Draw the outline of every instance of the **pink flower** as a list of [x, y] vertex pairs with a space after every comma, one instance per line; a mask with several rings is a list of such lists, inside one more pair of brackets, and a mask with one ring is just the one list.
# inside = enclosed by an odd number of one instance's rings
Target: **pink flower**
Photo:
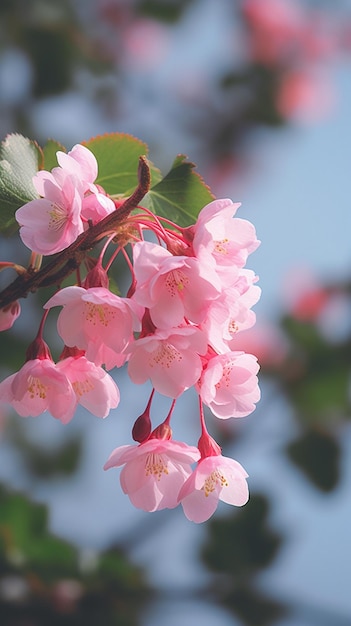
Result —
[[98, 417], [105, 418], [109, 413], [111, 408], [115, 408], [119, 405], [120, 396], [118, 388], [111, 376], [100, 367], [89, 361], [83, 356], [79, 357], [68, 357], [58, 362], [56, 366], [57, 370], [64, 373], [71, 384], [76, 395], [77, 402]]
[[83, 231], [83, 223], [81, 217], [81, 212], [83, 193], [79, 181], [59, 168], [55, 168], [56, 174], [44, 171], [39, 171], [33, 179], [34, 186], [42, 197], [31, 201], [18, 209], [15, 214], [17, 220], [20, 225], [20, 237], [25, 245], [38, 254], [50, 255], [61, 251], [70, 245]]
[[[98, 163], [93, 153], [87, 148], [77, 143], [67, 154], [59, 150], [56, 155], [60, 167], [68, 173], [76, 178], [82, 186], [84, 196], [82, 200], [81, 218], [86, 222], [90, 220], [95, 224], [107, 215], [115, 210], [115, 206], [112, 200], [103, 191], [103, 190], [94, 184], [98, 174]], [[55, 168], [54, 172], [59, 168]]]
[[228, 199], [220, 199], [210, 203], [201, 210], [194, 228], [193, 248], [196, 256], [201, 262], [208, 265], [211, 261], [225, 285], [233, 284], [237, 276], [238, 270], [245, 265], [248, 255], [256, 249], [260, 243], [256, 236], [255, 228], [249, 221], [233, 217], [241, 203], [233, 203]]
[[196, 468], [181, 488], [179, 493], [178, 500], [182, 505], [184, 513], [189, 520], [198, 523], [208, 520], [213, 514], [217, 508], [219, 500], [231, 505], [242, 506], [248, 501], [249, 493], [246, 479], [248, 475], [244, 469], [236, 460], [220, 455], [211, 456], [201, 459]]
[[124, 465], [120, 477], [121, 485], [124, 493], [128, 495], [134, 506], [149, 512], [166, 508], [173, 508], [177, 506], [179, 490], [191, 474], [191, 464], [198, 460], [200, 455], [198, 449], [181, 442], [165, 439], [152, 438], [139, 445], [127, 445], [116, 448], [112, 453], [104, 466], [104, 470]]
[[115, 206], [112, 200], [106, 196], [105, 192], [94, 184], [98, 169], [97, 162], [94, 155], [85, 147], [78, 144], [67, 154], [58, 150], [57, 155], [59, 167], [53, 168], [51, 172], [43, 170], [38, 172], [33, 179], [33, 184], [41, 198], [29, 202], [16, 211], [16, 218], [21, 227], [20, 234], [22, 240], [31, 250], [44, 255], [50, 255], [61, 251], [70, 245], [84, 230], [84, 224], [91, 220], [94, 224], [115, 210]]
[[210, 266], [201, 265], [196, 258], [184, 256], [173, 256], [170, 252], [158, 245], [143, 241], [135, 244], [133, 249], [134, 269], [136, 280], [136, 288], [133, 299], [141, 305], [149, 308], [152, 321], [156, 327], [164, 329], [180, 325], [186, 317], [190, 322], [199, 323], [204, 319], [208, 307], [212, 300], [219, 296], [221, 287], [220, 282], [216, 274]]
[[83, 186], [83, 191], [85, 192], [89, 189], [89, 185], [93, 183], [96, 180], [98, 172], [98, 166], [97, 161], [93, 153], [86, 147], [80, 144], [77, 144], [67, 153], [60, 151], [56, 153], [58, 163], [60, 167], [80, 180]]
[[177, 397], [190, 387], [196, 383], [201, 374], [202, 364], [199, 354], [205, 354], [207, 347], [206, 335], [197, 328], [190, 326], [167, 330], [158, 330], [153, 334], [136, 340], [130, 348], [130, 355], [128, 365], [128, 373], [132, 381], [137, 384], [141, 384], [150, 379], [155, 389], [160, 393], [173, 398]]
[[145, 310], [131, 299], [118, 297], [102, 286], [86, 289], [76, 286], [65, 288], [58, 292], [45, 304], [44, 309], [59, 305], [64, 307], [58, 316], [58, 332], [67, 346], [75, 346], [86, 351], [86, 358], [98, 365], [105, 364], [107, 369], [122, 365], [126, 358], [124, 351], [134, 339], [132, 331], [141, 331], [141, 318]]
[[18, 372], [8, 377], [0, 383], [0, 400], [11, 404], [20, 416], [37, 416], [47, 410], [54, 418], [59, 419], [63, 424], [67, 423], [72, 419], [77, 403], [76, 396], [71, 384], [64, 373], [59, 370], [50, 358], [28, 360]]
[[20, 303], [16, 300], [9, 305], [1, 309], [0, 310], [0, 331], [6, 330], [12, 327], [15, 321], [20, 315], [21, 309]]
[[261, 292], [260, 288], [254, 284], [257, 278], [251, 270], [240, 270], [236, 281], [233, 285], [224, 290], [218, 299], [212, 302], [209, 308], [205, 319], [201, 324], [201, 329], [207, 333], [208, 339], [208, 344], [212, 346], [216, 352], [227, 352], [230, 346], [230, 342], [237, 333], [253, 326], [256, 320], [256, 314], [250, 309], [259, 299]]
[[211, 358], [205, 368], [197, 387], [202, 400], [217, 417], [224, 419], [231, 417], [242, 417], [250, 414], [255, 408], [255, 404], [260, 398], [260, 392], [258, 384], [257, 374], [259, 367], [255, 356], [241, 352], [229, 352]]

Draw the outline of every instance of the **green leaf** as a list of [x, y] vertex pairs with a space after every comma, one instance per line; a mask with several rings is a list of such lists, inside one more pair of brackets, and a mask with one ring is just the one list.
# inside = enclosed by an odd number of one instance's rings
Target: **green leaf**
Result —
[[270, 597], [260, 590], [256, 589], [251, 585], [246, 585], [236, 581], [231, 587], [220, 594], [220, 602], [232, 612], [240, 619], [240, 623], [250, 626], [270, 626], [287, 613], [287, 608], [279, 601]]
[[340, 447], [338, 442], [331, 433], [325, 431], [312, 429], [306, 431], [302, 436], [290, 443], [287, 447], [287, 453], [290, 459], [305, 475], [312, 482], [314, 486], [325, 492], [329, 492], [337, 486], [340, 476]]
[[91, 563], [85, 562], [77, 547], [51, 533], [48, 528], [48, 509], [43, 505], [32, 502], [23, 494], [9, 491], [0, 485], [0, 588], [10, 589], [13, 578], [20, 590], [23, 582], [24, 594], [0, 594], [0, 621], [2, 625], [27, 624], [61, 626], [94, 626], [99, 623], [108, 626], [134, 626], [140, 622], [140, 618], [152, 591], [142, 570], [131, 563], [125, 551], [115, 545], [100, 554], [96, 553]]
[[0, 561], [5, 562], [8, 557], [11, 565], [11, 552], [17, 553], [24, 567], [34, 567], [38, 573], [44, 574], [47, 580], [54, 563], [56, 577], [59, 573], [69, 574], [72, 568], [76, 569], [75, 549], [66, 542], [57, 538], [49, 533], [47, 529], [48, 512], [45, 506], [38, 504], [31, 503], [26, 497], [19, 493], [11, 493], [0, 487], [0, 527], [2, 531], [0, 535]]
[[205, 564], [210, 570], [244, 582], [261, 570], [271, 565], [278, 552], [282, 542], [282, 536], [270, 526], [269, 515], [269, 500], [261, 494], [252, 494], [246, 506], [233, 512], [225, 517], [212, 520], [207, 527], [208, 539], [202, 551], [202, 558]]
[[[98, 163], [98, 176], [95, 182], [103, 187], [108, 194], [119, 196], [130, 196], [138, 184], [138, 175], [139, 157], [148, 153], [148, 148], [147, 144], [130, 135], [121, 133], [114, 133], [100, 136], [91, 139], [83, 143], [87, 148], [92, 151], [96, 158]], [[152, 184], [156, 184], [161, 178], [161, 172], [149, 161]]]
[[58, 163], [56, 155], [57, 151], [61, 151], [66, 152], [66, 148], [61, 144], [55, 140], [49, 139], [46, 144], [42, 149], [44, 158], [43, 169], [47, 170], [49, 171], [58, 166]]
[[16, 224], [14, 213], [19, 207], [32, 200], [39, 197], [33, 185], [32, 179], [38, 170], [39, 159], [42, 157], [40, 148], [35, 142], [28, 139], [19, 134], [9, 134], [1, 144], [0, 149], [0, 231], [4, 233], [9, 234], [15, 230]]
[[191, 2], [193, 0], [170, 0], [166, 3], [162, 0], [143, 0], [137, 7], [139, 13], [149, 18], [159, 20], [171, 24], [176, 22], [181, 19], [183, 13]]
[[304, 377], [297, 383], [291, 385], [287, 390], [291, 400], [299, 414], [298, 416], [301, 421], [313, 423], [331, 422], [338, 419], [342, 416], [347, 416], [350, 412], [349, 384], [350, 380], [350, 372], [348, 367], [343, 366], [342, 362], [333, 364], [332, 359], [327, 367], [318, 369], [314, 368], [306, 371]]
[[187, 160], [186, 155], [178, 155], [175, 160], [170, 171], [159, 183], [152, 187], [143, 200], [143, 205], [150, 209], [156, 214], [167, 218], [175, 222], [180, 226], [185, 227], [195, 222], [199, 212], [203, 207], [214, 199], [210, 189], [205, 184], [199, 174], [193, 170], [195, 165]]

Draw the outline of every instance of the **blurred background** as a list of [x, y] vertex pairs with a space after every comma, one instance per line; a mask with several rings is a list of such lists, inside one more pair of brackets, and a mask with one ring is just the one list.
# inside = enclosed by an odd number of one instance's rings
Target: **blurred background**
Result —
[[[122, 370], [115, 374], [123, 400], [103, 423], [81, 409], [67, 427], [46, 415], [26, 420], [1, 407], [0, 467], [0, 626], [92, 625], [141, 626], [190, 626], [201, 621], [204, 626], [350, 626], [351, 539], [349, 530], [351, 510], [350, 350], [351, 346], [350, 219], [351, 1], [343, 0], [0, 0], [0, 136], [17, 131], [43, 144], [51, 137], [68, 148], [95, 135], [112, 132], [128, 132], [149, 144], [151, 160], [166, 174], [177, 153], [187, 154], [215, 195], [243, 202], [238, 215], [254, 223], [262, 243], [247, 264], [259, 274], [262, 297], [256, 307], [257, 325], [239, 335], [237, 347], [260, 357], [262, 400], [249, 418], [223, 423], [209, 418], [209, 428], [227, 454], [232, 455], [248, 470], [251, 498], [245, 508], [233, 510], [223, 504], [211, 520], [200, 526], [187, 521], [179, 509], [150, 514], [135, 510], [120, 490], [118, 472], [103, 473], [102, 466], [113, 448], [131, 441], [131, 426], [146, 404], [146, 385], [136, 391]], [[40, 294], [23, 302], [23, 312], [13, 328], [0, 334], [0, 363], [2, 378], [21, 367], [28, 342], [35, 336], [44, 296]], [[174, 437], [195, 444], [198, 437], [195, 396], [189, 391], [179, 401], [174, 419]], [[16, 239], [1, 238], [1, 260], [28, 263], [28, 254]], [[164, 417], [170, 402], [160, 396], [152, 410]], [[54, 320], [49, 344], [55, 350]]]

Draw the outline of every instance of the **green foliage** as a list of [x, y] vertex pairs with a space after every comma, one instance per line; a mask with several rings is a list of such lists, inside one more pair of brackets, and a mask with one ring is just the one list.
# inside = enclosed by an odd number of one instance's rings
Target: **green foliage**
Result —
[[221, 519], [217, 518], [209, 523], [209, 543], [203, 554], [203, 558], [207, 566], [214, 571], [220, 571], [241, 580], [248, 579], [254, 574], [271, 564], [281, 544], [281, 536], [270, 528], [267, 520], [269, 509], [268, 501], [262, 495], [251, 495], [249, 502], [246, 506]]
[[82, 452], [82, 437], [77, 435], [71, 437], [60, 444], [53, 446], [45, 447], [33, 443], [26, 435], [26, 431], [22, 425], [22, 417], [18, 420], [14, 419], [9, 422], [7, 429], [8, 440], [20, 450], [22, 460], [25, 465], [26, 473], [39, 478], [48, 479], [60, 476], [70, 477], [78, 468]]
[[[115, 196], [120, 196], [124, 197], [131, 195], [138, 183], [137, 175], [138, 171], [139, 157], [148, 153], [148, 147], [145, 143], [130, 135], [122, 133], [112, 133], [93, 138], [82, 143], [93, 152], [98, 162], [99, 171], [96, 183], [102, 186], [108, 194]], [[153, 184], [159, 180], [161, 176], [159, 171], [150, 163], [151, 176]]]
[[73, 71], [72, 59], [74, 56], [74, 52], [72, 48], [72, 41], [67, 36], [67, 30], [58, 24], [40, 24], [32, 25], [24, 30], [24, 46], [26, 51], [31, 59], [34, 70], [34, 81], [33, 90], [36, 97], [45, 97], [60, 93], [69, 88], [72, 79]]
[[14, 212], [22, 205], [38, 197], [32, 182], [32, 178], [37, 173], [40, 156], [40, 150], [36, 143], [18, 134], [10, 134], [2, 141], [0, 149], [0, 231], [7, 234], [11, 232], [15, 229], [16, 223], [14, 217]]
[[325, 492], [330, 492], [337, 486], [340, 476], [340, 447], [336, 438], [329, 432], [314, 429], [310, 429], [294, 441], [289, 444], [287, 448], [287, 452], [290, 459], [304, 474], [312, 483], [316, 487]]
[[271, 565], [282, 543], [282, 537], [275, 531], [271, 529], [268, 520], [269, 506], [267, 500], [263, 495], [252, 495], [246, 506], [228, 516], [212, 520], [208, 526], [208, 540], [202, 552], [203, 561], [209, 569], [221, 575], [218, 584], [214, 578], [212, 593], [216, 596], [219, 602], [223, 604], [245, 623], [251, 626], [263, 626], [270, 623], [283, 612], [283, 607], [273, 599], [267, 597], [256, 590], [253, 583], [253, 577], [263, 569]]
[[16, 571], [19, 567], [26, 571], [34, 570], [38, 574], [48, 580], [58, 575], [77, 574], [75, 550], [69, 544], [49, 534], [47, 530], [47, 522], [48, 516], [46, 508], [42, 505], [32, 503], [25, 497], [18, 493], [12, 493], [1, 487], [0, 492], [0, 545], [1, 573]]
[[203, 181], [199, 174], [194, 171], [195, 165], [187, 160], [187, 157], [183, 155], [178, 155], [173, 163], [171, 170], [168, 173], [159, 183], [152, 187], [146, 196], [143, 204], [159, 215], [170, 219], [183, 227], [188, 226], [194, 222], [200, 210], [208, 203], [214, 199], [213, 195]]
[[325, 423], [351, 415], [351, 405], [349, 391], [349, 379], [351, 367], [350, 351], [348, 343], [333, 344], [325, 340], [313, 323], [300, 321], [289, 316], [282, 319], [282, 326], [289, 338], [292, 348], [292, 363], [290, 368], [292, 371], [287, 377], [288, 369], [281, 371], [285, 391], [296, 409], [298, 418], [305, 424], [318, 424]]
[[287, 612], [287, 608], [281, 603], [273, 599], [268, 597], [258, 590], [240, 583], [228, 592], [224, 592], [221, 598], [221, 602], [241, 620], [241, 622], [250, 626], [268, 626], [274, 623], [277, 619], [282, 617]]
[[[8, 233], [16, 227], [14, 216], [15, 210], [27, 202], [38, 197], [31, 180], [39, 168], [50, 169], [57, 166], [56, 151], [65, 149], [60, 143], [50, 139], [42, 149], [34, 142], [18, 134], [14, 134], [7, 137], [1, 145], [0, 178], [0, 231]], [[185, 227], [194, 222], [201, 208], [214, 199], [212, 194], [199, 175], [194, 171], [195, 165], [187, 160], [185, 156], [179, 155], [175, 160], [171, 169], [164, 178], [158, 168], [149, 160], [151, 179], [151, 188], [142, 204], [159, 215], [177, 222], [180, 226]], [[128, 197], [138, 185], [138, 173], [139, 157], [148, 153], [148, 146], [143, 142], [129, 135], [121, 133], [113, 133], [93, 138], [83, 144], [94, 153], [98, 163], [98, 176], [96, 183], [102, 186], [109, 195], [116, 197]]]
[[86, 567], [77, 548], [50, 533], [47, 528], [48, 513], [45, 506], [34, 503], [20, 493], [13, 493], [0, 486], [0, 584], [2, 591], [0, 599], [1, 623], [7, 626], [17, 626], [27, 623], [33, 626], [72, 626], [104, 624], [104, 626], [135, 626], [138, 622], [138, 616], [150, 594], [141, 571], [129, 563], [128, 558], [118, 546], [114, 546], [95, 556], [93, 562]]
[[148, 17], [168, 23], [173, 23], [178, 21], [182, 16], [185, 9], [191, 4], [192, 0], [168, 0], [165, 4], [164, 0], [141, 0], [139, 3], [137, 8], [139, 13]]
[[66, 152], [66, 148], [61, 144], [55, 140], [49, 139], [45, 145], [42, 150], [43, 155], [43, 159], [42, 168], [49, 171], [58, 165], [56, 155], [57, 151], [61, 151]]

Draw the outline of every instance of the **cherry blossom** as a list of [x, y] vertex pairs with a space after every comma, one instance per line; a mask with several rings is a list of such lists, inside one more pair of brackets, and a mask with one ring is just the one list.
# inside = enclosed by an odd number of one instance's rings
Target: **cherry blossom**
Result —
[[231, 505], [242, 506], [248, 501], [249, 493], [246, 479], [248, 475], [242, 466], [235, 460], [218, 454], [209, 456], [200, 460], [196, 468], [181, 488], [178, 496], [178, 500], [182, 505], [184, 513], [189, 520], [198, 523], [208, 520], [213, 514], [217, 508], [219, 500]]
[[[108, 197], [102, 188], [94, 184], [98, 174], [98, 163], [93, 153], [87, 148], [81, 144], [77, 144], [67, 153], [60, 151], [57, 152], [57, 160], [61, 168], [69, 174], [75, 177], [82, 187], [84, 196], [82, 200], [81, 216], [84, 222], [91, 221], [94, 225], [104, 217], [115, 210], [114, 202]], [[52, 171], [56, 172], [60, 168], [56, 168]]]
[[182, 486], [191, 474], [191, 465], [198, 460], [200, 455], [197, 448], [184, 443], [167, 439], [151, 438], [139, 445], [126, 445], [116, 448], [112, 453], [104, 466], [104, 470], [124, 465], [120, 476], [120, 480], [123, 492], [128, 495], [133, 505], [145, 511], [154, 511], [166, 508], [175, 508], [178, 504], [178, 494]]
[[202, 209], [193, 228], [194, 236], [192, 244], [196, 257], [203, 263], [209, 263], [209, 257], [211, 257], [216, 269], [225, 285], [232, 284], [237, 277], [237, 268], [241, 268], [245, 265], [248, 255], [254, 251], [259, 245], [254, 226], [249, 221], [233, 217], [241, 203], [234, 203], [228, 199], [222, 199], [211, 202]]
[[207, 349], [207, 336], [195, 327], [187, 326], [168, 330], [158, 330], [153, 334], [136, 340], [130, 348], [130, 353], [128, 365], [128, 373], [132, 381], [137, 384], [141, 384], [150, 379], [155, 389], [160, 393], [173, 398], [177, 397], [187, 389], [195, 384], [201, 374], [202, 366], [200, 355], [205, 353]]
[[59, 305], [64, 306], [58, 317], [57, 327], [59, 333], [66, 345], [75, 346], [86, 351], [86, 357], [97, 365], [105, 364], [107, 369], [122, 365], [126, 358], [124, 351], [133, 339], [133, 331], [141, 331], [141, 319], [144, 309], [131, 299], [119, 297], [103, 287], [94, 287], [86, 289], [76, 286], [71, 286], [63, 289], [55, 294], [45, 305], [46, 309]]
[[[98, 181], [98, 164], [94, 155], [87, 147], [77, 144], [68, 153], [57, 151], [57, 166], [50, 171], [39, 171], [32, 180], [38, 197], [16, 210], [22, 240], [32, 251], [27, 269], [13, 262], [3, 262], [2, 268], [13, 267], [20, 277], [9, 295], [17, 299], [17, 282], [27, 281], [27, 292], [43, 286], [57, 285], [57, 290], [46, 303], [37, 334], [26, 351], [26, 362], [20, 370], [0, 383], [0, 402], [8, 402], [22, 417], [39, 415], [47, 411], [63, 423], [68, 423], [80, 405], [99, 418], [104, 418], [119, 405], [120, 393], [114, 378], [106, 371], [126, 365], [131, 382], [138, 384], [151, 383], [152, 389], [145, 409], [138, 417], [132, 416], [131, 435], [136, 444], [118, 446], [111, 454], [103, 468], [121, 467], [120, 480], [122, 489], [136, 507], [149, 512], [182, 505], [187, 518], [196, 522], [205, 521], [213, 514], [220, 500], [241, 507], [248, 499], [247, 474], [238, 462], [222, 456], [220, 447], [207, 433], [203, 404], [218, 418], [242, 417], [252, 412], [260, 396], [257, 378], [258, 366], [256, 357], [233, 349], [237, 335], [255, 324], [253, 308], [260, 296], [256, 273], [244, 267], [248, 257], [259, 245], [254, 226], [249, 221], [235, 217], [240, 204], [227, 199], [212, 201], [201, 210], [195, 224], [185, 228], [139, 204], [149, 187], [149, 171], [145, 172], [143, 157], [139, 161], [138, 187], [127, 200], [109, 197]], [[198, 392], [202, 433], [197, 447], [173, 440], [170, 422], [178, 398], [192, 386]], [[43, 337], [46, 321], [54, 307], [61, 307], [57, 315], [57, 331], [65, 345], [57, 363], [53, 361], [50, 350]], [[130, 270], [130, 282], [125, 297], [111, 292], [109, 272], [118, 256]], [[166, 418], [152, 431], [151, 405], [156, 392], [173, 399]], [[16, 300], [0, 311], [0, 330], [11, 327], [21, 309]], [[45, 264], [41, 273], [42, 255], [52, 255], [70, 246], [82, 234], [82, 238], [68, 251]], [[64, 280], [75, 271], [77, 284], [61, 288]], [[116, 210], [118, 215], [95, 228], [97, 223]], [[90, 255], [90, 249], [100, 243], [98, 255]]]
[[77, 144], [67, 153], [59, 150], [56, 155], [59, 166], [70, 174], [72, 174], [78, 178], [82, 183], [84, 192], [85, 192], [89, 189], [89, 185], [95, 182], [98, 172], [98, 166], [97, 161], [93, 153], [87, 148], [81, 144]]
[[242, 417], [248, 415], [255, 409], [255, 405], [260, 398], [260, 392], [258, 384], [257, 374], [259, 367], [255, 356], [241, 352], [229, 352], [224, 354], [216, 355], [209, 359], [197, 386], [200, 396], [203, 401], [217, 417], [225, 419], [231, 417]]
[[55, 174], [44, 171], [38, 172], [33, 180], [34, 185], [39, 194], [43, 197], [30, 201], [16, 211], [15, 216], [17, 221], [20, 225], [20, 236], [24, 244], [34, 252], [45, 255], [50, 255], [61, 251], [70, 245], [84, 229], [81, 217], [83, 190], [78, 180], [56, 167]]
[[236, 281], [234, 285], [222, 291], [221, 295], [210, 304], [206, 317], [200, 326], [207, 333], [208, 339], [208, 343], [218, 352], [227, 352], [230, 348], [230, 343], [234, 336], [240, 331], [250, 328], [255, 324], [256, 316], [254, 312], [251, 308], [259, 300], [261, 292], [260, 288], [254, 284], [258, 278], [249, 270], [240, 270]]
[[49, 358], [39, 358], [28, 360], [17, 373], [11, 375], [0, 383], [0, 401], [9, 402], [22, 417], [37, 416], [47, 410], [55, 418], [66, 424], [72, 419], [77, 404], [76, 395], [66, 375], [56, 367], [55, 363]]
[[56, 366], [57, 370], [64, 373], [71, 384], [76, 395], [77, 402], [98, 417], [105, 418], [109, 413], [111, 408], [115, 408], [119, 405], [120, 395], [119, 390], [116, 384], [112, 378], [106, 371], [87, 360], [83, 355], [79, 357], [68, 357], [58, 362]]
[[210, 266], [201, 265], [196, 258], [185, 256], [174, 256], [167, 250], [156, 244], [148, 242], [139, 242], [134, 245], [133, 250], [134, 270], [136, 281], [136, 288], [133, 299], [141, 305], [149, 308], [151, 318], [156, 327], [164, 329], [180, 325], [185, 317], [195, 323], [201, 322], [204, 318], [211, 301], [219, 295], [221, 288], [220, 282], [216, 274]]

